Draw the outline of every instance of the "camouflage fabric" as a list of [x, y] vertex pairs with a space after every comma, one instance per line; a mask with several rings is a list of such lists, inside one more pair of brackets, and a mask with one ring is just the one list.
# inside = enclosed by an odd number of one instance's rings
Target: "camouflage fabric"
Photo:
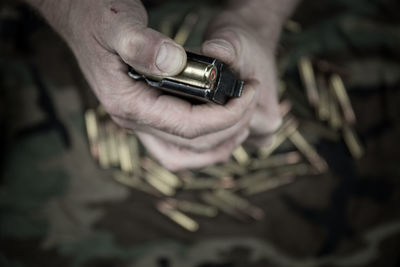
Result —
[[[0, 157], [1, 161], [0, 200], [0, 266], [62, 266], [209, 267], [292, 266], [296, 267], [349, 266], [399, 266], [400, 228], [400, 148], [398, 144], [400, 136], [400, 71], [398, 1], [366, 1], [305, 1], [294, 17], [305, 27], [302, 33], [283, 33], [280, 70], [295, 83], [299, 79], [290, 75], [294, 64], [301, 55], [310, 55], [334, 62], [344, 73], [358, 120], [357, 129], [366, 148], [366, 155], [356, 162], [351, 158], [344, 145], [324, 141], [318, 144], [318, 150], [327, 160], [331, 168], [330, 173], [316, 177], [303, 177], [284, 187], [251, 197], [251, 201], [263, 209], [267, 215], [264, 220], [246, 224], [223, 214], [214, 219], [196, 218], [203, 226], [198, 233], [188, 233], [160, 214], [154, 207], [155, 199], [145, 193], [129, 189], [111, 179], [111, 172], [102, 170], [91, 157], [84, 126], [83, 114], [85, 109], [96, 105], [96, 101], [83, 79], [71, 54], [65, 44], [26, 7], [14, 2], [0, 4], [0, 32], [1, 36], [0, 65]], [[152, 27], [157, 27], [168, 14], [178, 24], [185, 13], [194, 8], [192, 4], [180, 2], [158, 7], [150, 14]], [[207, 21], [214, 13], [216, 6], [198, 9], [204, 18], [188, 41], [188, 46], [197, 47]]]

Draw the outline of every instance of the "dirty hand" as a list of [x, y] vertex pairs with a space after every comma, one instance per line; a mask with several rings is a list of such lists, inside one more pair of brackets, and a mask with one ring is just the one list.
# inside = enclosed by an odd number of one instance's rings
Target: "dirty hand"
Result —
[[[164, 165], [172, 170], [203, 166], [227, 159], [235, 147], [244, 141], [249, 134], [248, 125], [253, 118], [253, 110], [257, 107], [256, 100], [259, 96], [257, 81], [249, 80], [242, 97], [231, 101], [225, 106], [211, 104], [193, 105], [186, 101], [175, 97], [163, 94], [158, 90], [147, 86], [142, 82], [136, 82], [127, 76], [128, 65], [143, 73], [162, 75], [174, 75], [180, 72], [186, 64], [186, 55], [183, 48], [167, 37], [147, 27], [147, 14], [141, 2], [136, 0], [88, 0], [84, 1], [62, 0], [57, 1], [45, 0], [26, 0], [39, 9], [56, 30], [64, 37], [76, 56], [83, 72], [100, 101], [114, 120], [123, 127], [135, 130], [148, 150]], [[211, 45], [203, 51], [212, 56], [212, 51], [217, 51]], [[241, 71], [238, 65], [234, 65], [228, 56], [219, 58], [228, 60], [236, 70]], [[252, 78], [241, 73], [242, 78]]]

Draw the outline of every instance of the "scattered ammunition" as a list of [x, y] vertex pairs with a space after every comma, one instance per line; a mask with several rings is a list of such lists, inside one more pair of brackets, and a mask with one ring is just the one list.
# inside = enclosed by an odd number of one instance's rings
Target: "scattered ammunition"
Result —
[[90, 150], [92, 155], [94, 158], [98, 158], [99, 154], [99, 149], [98, 145], [99, 133], [97, 117], [95, 111], [91, 109], [90, 109], [85, 112], [85, 119], [86, 129], [90, 146]]
[[339, 141], [341, 137], [339, 133], [331, 128], [319, 123], [312, 121], [308, 120], [306, 121], [302, 121], [301, 123], [302, 127], [300, 128], [305, 130], [307, 134], [310, 133], [310, 135], [315, 135], [319, 137], [330, 141], [335, 142]]
[[110, 164], [109, 153], [107, 147], [107, 141], [105, 131], [103, 127], [99, 127], [98, 149], [99, 158], [98, 158], [100, 166], [104, 169], [106, 169], [110, 168]]
[[244, 148], [242, 147], [244, 146], [239, 146], [232, 154], [234, 158], [239, 164], [239, 165], [243, 166], [247, 166], [250, 162], [250, 158], [248, 154]]
[[352, 127], [346, 124], [343, 128], [343, 137], [346, 144], [353, 158], [358, 159], [362, 157], [364, 153], [364, 149], [356, 133]]
[[290, 140], [297, 148], [308, 160], [313, 166], [316, 170], [322, 173], [326, 172], [328, 168], [328, 166], [325, 160], [318, 154], [316, 150], [298, 131], [294, 131], [289, 137]]
[[248, 217], [244, 214], [241, 213], [237, 210], [231, 205], [218, 197], [213, 193], [207, 192], [206, 192], [201, 195], [202, 200], [209, 205], [217, 207], [219, 210], [241, 221], [248, 221]]
[[216, 217], [218, 213], [218, 209], [215, 207], [195, 202], [180, 200], [173, 199], [169, 198], [171, 199], [167, 199], [167, 202], [171, 204], [174, 207], [183, 212], [190, 213], [196, 215], [208, 217]]
[[342, 124], [342, 120], [338, 104], [336, 101], [335, 96], [331, 94], [329, 94], [329, 102], [330, 114], [329, 123], [332, 129], [337, 130], [341, 128], [343, 123]]
[[285, 121], [281, 127], [277, 132], [272, 143], [269, 147], [259, 149], [259, 157], [262, 158], [266, 158], [276, 150], [287, 138], [289, 136], [298, 128], [298, 121], [292, 117]]
[[330, 115], [329, 93], [329, 92], [326, 80], [324, 76], [322, 75], [318, 75], [317, 78], [317, 85], [319, 90], [320, 100], [317, 108], [318, 108], [317, 112], [319, 120], [325, 121], [329, 119]]
[[353, 109], [348, 95], [342, 79], [339, 75], [335, 74], [333, 74], [330, 79], [331, 87], [342, 109], [345, 121], [350, 124], [354, 124], [356, 120], [356, 117]]
[[175, 209], [169, 204], [167, 202], [163, 201], [164, 202], [159, 202], [156, 207], [158, 211], [169, 218], [177, 224], [181, 226], [183, 228], [191, 232], [196, 232], [199, 228], [199, 227], [198, 223], [183, 213]]
[[172, 17], [169, 16], [162, 20], [161, 24], [160, 22], [159, 30], [160, 32], [169, 37], [172, 37], [173, 33], [174, 23], [173, 25]]
[[121, 170], [127, 173], [133, 173], [133, 166], [132, 161], [131, 152], [129, 148], [128, 138], [126, 134], [122, 131], [118, 133], [118, 151], [120, 164]]
[[133, 135], [129, 135], [128, 137], [128, 141], [131, 158], [132, 167], [132, 171], [134, 175], [140, 176], [142, 172], [141, 171], [140, 161], [139, 146], [138, 142], [137, 137]]
[[236, 183], [235, 188], [238, 189], [242, 189], [250, 186], [253, 184], [257, 184], [263, 182], [268, 179], [269, 175], [271, 174], [270, 170], [261, 170], [243, 177], [239, 179]]
[[222, 178], [228, 176], [230, 176], [230, 173], [220, 165], [213, 165], [215, 166], [211, 166], [201, 169], [200, 172], [202, 173], [212, 177]]
[[118, 141], [116, 135], [116, 126], [110, 122], [105, 125], [106, 137], [106, 143], [110, 164], [112, 166], [119, 166], [120, 162], [119, 160]]
[[309, 102], [311, 106], [316, 107], [318, 107], [319, 99], [319, 98], [314, 71], [311, 61], [308, 57], [302, 57], [299, 61], [298, 69], [299, 69], [300, 76], [306, 90], [306, 94]]
[[181, 45], [184, 45], [196, 24], [199, 18], [199, 15], [195, 13], [190, 13], [186, 15], [183, 22], [181, 26], [178, 30], [174, 38], [174, 41]]
[[182, 182], [179, 178], [179, 177], [174, 174], [161, 166], [154, 161], [149, 158], [143, 158], [141, 162], [141, 166], [149, 173], [158, 178], [170, 186], [174, 188], [177, 188], [182, 186]]
[[[238, 176], [245, 175], [247, 172], [247, 166], [240, 165], [233, 161], [230, 161], [225, 163], [220, 167], [224, 169], [224, 171], [228, 172], [229, 175], [222, 178], [229, 177], [235, 175], [240, 175]], [[249, 157], [249, 161], [250, 163], [250, 159]]]
[[238, 195], [229, 191], [225, 190], [216, 190], [215, 195], [227, 203], [228, 203], [237, 209], [247, 214], [251, 217], [256, 220], [260, 220], [264, 218], [265, 214], [263, 210], [251, 204], [248, 200], [238, 196]]
[[214, 178], [210, 178], [200, 177], [189, 181], [185, 181], [183, 188], [185, 190], [200, 190], [211, 189], [224, 188], [228, 189], [229, 188], [233, 188], [235, 184], [234, 183], [233, 179], [231, 177], [227, 177], [220, 179]]
[[154, 196], [159, 197], [162, 195], [152, 187], [142, 181], [139, 177], [126, 174], [126, 173], [118, 171], [115, 171], [113, 175], [114, 180], [118, 182], [119, 183], [137, 190], [139, 190]]
[[270, 178], [264, 181], [257, 184], [255, 184], [250, 187], [246, 188], [243, 192], [244, 194], [248, 196], [263, 193], [267, 191], [272, 190], [277, 188], [291, 183], [295, 181], [295, 177], [291, 177], [289, 176], [287, 177], [278, 177]]
[[300, 33], [302, 32], [302, 28], [301, 24], [297, 22], [292, 20], [288, 20], [285, 24], [284, 26], [285, 30], [286, 30], [293, 33]]
[[300, 162], [302, 158], [300, 154], [296, 151], [293, 152], [283, 153], [269, 156], [268, 158], [264, 159], [254, 159], [251, 163], [249, 167], [250, 170], [255, 170], [285, 166], [298, 163]]
[[163, 195], [167, 196], [171, 196], [175, 195], [175, 188], [171, 186], [171, 185], [167, 183], [159, 177], [151, 173], [146, 173], [145, 175], [145, 179], [147, 182], [149, 184], [163, 194]]

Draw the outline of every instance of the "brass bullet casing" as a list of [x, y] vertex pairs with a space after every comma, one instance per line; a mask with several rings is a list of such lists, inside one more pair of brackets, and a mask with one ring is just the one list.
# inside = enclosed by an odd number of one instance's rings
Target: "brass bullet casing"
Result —
[[303, 83], [306, 90], [306, 94], [309, 102], [311, 106], [316, 107], [318, 106], [319, 101], [319, 97], [318, 93], [317, 84], [313, 67], [310, 58], [306, 57], [302, 57], [299, 61], [299, 66], [298, 66], [301, 79]]
[[352, 156], [356, 159], [360, 159], [363, 155], [365, 151], [355, 131], [351, 126], [345, 125], [343, 128], [343, 137], [346, 144]]
[[243, 147], [244, 146], [240, 146], [234, 150], [232, 155], [237, 162], [242, 166], [247, 166], [250, 162], [250, 158], [247, 152], [246, 151]]
[[140, 73], [130, 68], [128, 74], [132, 78], [136, 80], [144, 80], [148, 85], [159, 88], [165, 91], [176, 95], [194, 99], [204, 102], [211, 102], [223, 105], [230, 99], [240, 97], [242, 93], [244, 82], [237, 79], [231, 70], [223, 63], [217, 59], [195, 54], [190, 52], [186, 52], [187, 56], [187, 64], [180, 74], [173, 76], [157, 76]]
[[182, 186], [182, 182], [179, 177], [158, 164], [154, 161], [149, 158], [143, 158], [141, 162], [141, 166], [146, 170], [148, 174], [150, 174], [155, 177], [157, 177], [169, 186], [173, 188], [178, 188]]
[[188, 13], [185, 17], [183, 22], [181, 26], [175, 35], [174, 40], [177, 43], [183, 46], [186, 42], [198, 21], [200, 16], [196, 13]]
[[354, 111], [352, 107], [351, 102], [342, 79], [339, 75], [335, 74], [333, 74], [330, 79], [331, 87], [342, 109], [345, 121], [350, 124], [354, 124], [356, 120], [356, 117]]
[[244, 194], [248, 196], [263, 193], [270, 190], [276, 189], [282, 186], [287, 185], [295, 181], [295, 177], [287, 176], [289, 177], [273, 177], [266, 179], [266, 180], [247, 188], [243, 191]]
[[170, 204], [175, 208], [183, 212], [206, 217], [210, 217], [211, 218], [217, 216], [219, 210], [215, 207], [195, 202], [183, 200], [179, 200], [170, 198], [166, 201]]
[[86, 111], [84, 116], [85, 118], [86, 129], [90, 147], [90, 151], [92, 156], [97, 159], [99, 156], [99, 149], [98, 145], [99, 137], [99, 129], [97, 116], [95, 110], [91, 109], [90, 109]]
[[177, 210], [167, 202], [163, 201], [158, 203], [156, 207], [158, 211], [169, 218], [177, 224], [181, 226], [183, 228], [191, 232], [196, 232], [199, 228], [199, 224], [191, 218], [186, 215], [183, 213]]
[[193, 61], [188, 61], [186, 66], [181, 73], [175, 76], [161, 77], [163, 76], [146, 75], [147, 77], [159, 82], [165, 79], [181, 83], [186, 84], [205, 89], [213, 89], [216, 82], [216, 78], [218, 74], [218, 71], [215, 65], [209, 64]]

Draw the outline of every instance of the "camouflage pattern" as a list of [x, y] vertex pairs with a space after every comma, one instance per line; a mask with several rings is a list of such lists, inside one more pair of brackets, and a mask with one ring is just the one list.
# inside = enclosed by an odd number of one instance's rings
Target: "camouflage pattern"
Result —
[[[196, 217], [203, 227], [196, 233], [186, 232], [159, 213], [154, 207], [155, 199], [147, 194], [124, 187], [113, 180], [110, 171], [102, 171], [90, 155], [83, 118], [84, 109], [96, 106], [96, 101], [83, 79], [71, 54], [63, 42], [39, 19], [24, 6], [14, 2], [0, 3], [0, 89], [0, 157], [1, 161], [0, 200], [0, 266], [138, 266], [142, 267], [271, 266], [366, 266], [399, 266], [400, 228], [400, 145], [400, 95], [399, 32], [398, 1], [326, 1], [305, 1], [294, 17], [305, 28], [302, 33], [285, 32], [282, 39], [280, 67], [282, 72], [290, 74], [297, 59], [304, 54], [333, 62], [332, 66], [344, 75], [358, 120], [357, 129], [366, 148], [366, 156], [354, 162], [343, 143], [320, 142], [317, 147], [332, 169], [327, 175], [298, 178], [294, 184], [251, 197], [251, 201], [266, 212], [265, 220], [246, 224], [221, 214], [214, 219]], [[166, 17], [178, 24], [185, 14], [194, 7], [186, 1], [157, 7], [150, 15], [152, 27], [158, 27]], [[204, 18], [188, 41], [190, 47], [198, 46], [207, 21], [215, 13], [217, 6], [197, 8]], [[298, 83], [298, 77], [289, 76], [292, 83]]]

